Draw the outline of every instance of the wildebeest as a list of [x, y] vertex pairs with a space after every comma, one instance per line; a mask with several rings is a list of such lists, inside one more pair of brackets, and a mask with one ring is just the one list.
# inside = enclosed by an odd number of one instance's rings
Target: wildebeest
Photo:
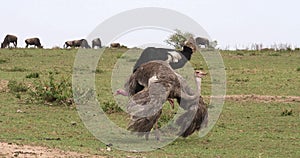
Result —
[[29, 45], [33, 45], [39, 48], [43, 48], [43, 45], [42, 47], [39, 39], [40, 38], [35, 38], [37, 37], [33, 38], [30, 38], [25, 40], [26, 46], [27, 49]]
[[201, 47], [199, 46], [204, 45], [206, 49], [207, 48], [209, 47], [209, 40], [206, 38], [198, 37], [195, 39], [197, 46]]
[[1, 48], [5, 48], [5, 47], [9, 46], [10, 43], [14, 43], [13, 44], [16, 49], [17, 45], [17, 37], [14, 35], [9, 35], [9, 34], [5, 36], [3, 43], [1, 43]]
[[89, 48], [91, 48], [88, 43], [87, 40], [83, 39], [79, 39], [81, 40], [66, 41], [64, 45], [64, 48], [73, 47]]
[[112, 43], [110, 44], [111, 48], [120, 48], [121, 47], [120, 43]]
[[96, 47], [97, 45], [100, 49], [102, 47], [100, 38], [95, 38], [97, 39], [92, 40], [92, 48]]

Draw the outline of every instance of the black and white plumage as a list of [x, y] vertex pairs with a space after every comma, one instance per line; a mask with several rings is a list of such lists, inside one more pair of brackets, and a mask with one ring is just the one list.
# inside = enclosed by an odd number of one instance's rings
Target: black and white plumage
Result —
[[[138, 134], [141, 136], [145, 135], [147, 140], [150, 131], [156, 123], [162, 112], [162, 107], [168, 98], [176, 98], [179, 104], [185, 111], [176, 121], [176, 124], [180, 127], [180, 131], [178, 134], [183, 137], [186, 137], [190, 135], [201, 128], [201, 124], [207, 122], [207, 107], [198, 93], [193, 91], [182, 77], [173, 70], [167, 62], [161, 61], [150, 61], [140, 66], [130, 77], [128, 81], [124, 86], [130, 97], [127, 107], [127, 111], [131, 116], [131, 120], [129, 124], [128, 129], [134, 132], [139, 132]], [[141, 91], [136, 91], [137, 87], [143, 87]]]
[[179, 51], [172, 49], [159, 48], [151, 47], [146, 48], [141, 54], [141, 55], [137, 61], [133, 69], [133, 72], [135, 72], [137, 68], [141, 65], [150, 61], [159, 60], [166, 61], [173, 69], [177, 69], [181, 68], [190, 60], [192, 55], [195, 50], [196, 52], [196, 44], [194, 39], [192, 38], [190, 38], [190, 39], [186, 41], [183, 47], [182, 51]]

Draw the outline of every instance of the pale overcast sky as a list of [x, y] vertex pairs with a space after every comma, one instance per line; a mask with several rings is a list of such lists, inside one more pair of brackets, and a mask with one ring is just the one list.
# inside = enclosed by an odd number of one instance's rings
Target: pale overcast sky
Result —
[[[215, 0], [187, 0], [183, 1], [167, 0], [100, 0], [21, 0], [8, 0], [2, 2], [0, 6], [0, 17], [1, 21], [0, 30], [0, 40], [2, 41], [6, 34], [13, 34], [18, 36], [18, 40], [19, 46], [24, 47], [24, 39], [31, 37], [40, 37], [43, 46], [50, 48], [54, 46], [62, 46], [65, 40], [70, 40], [84, 38], [99, 24], [110, 17], [127, 10], [143, 7], [158, 7], [171, 9], [186, 15], [193, 19], [197, 22], [205, 29], [212, 39], [216, 39], [221, 46], [241, 44], [239, 45], [247, 45], [253, 43], [261, 43], [268, 45], [275, 43], [287, 43], [300, 46], [300, 21], [298, 17], [300, 14], [300, 0], [294, 0]], [[117, 40], [125, 45], [134, 46], [141, 45], [145, 43], [163, 43], [169, 32], [148, 30], [147, 36], [138, 36], [144, 32], [138, 31], [125, 35], [129, 37]]]

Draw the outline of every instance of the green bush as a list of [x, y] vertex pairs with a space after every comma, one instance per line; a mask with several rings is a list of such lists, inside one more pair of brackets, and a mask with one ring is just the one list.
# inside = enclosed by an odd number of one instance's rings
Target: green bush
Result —
[[6, 63], [7, 61], [8, 60], [2, 59], [0, 59], [0, 64]]
[[8, 87], [10, 90], [10, 92], [18, 93], [19, 92], [25, 92], [29, 89], [28, 88], [24, 83], [18, 83], [17, 81], [13, 80], [11, 81], [9, 81], [8, 86]]
[[49, 79], [46, 81], [40, 81], [35, 83], [34, 86], [35, 86], [31, 91], [30, 95], [32, 96], [33, 100], [34, 101], [48, 103], [53, 103], [57, 105], [63, 104], [64, 105], [70, 105], [73, 103], [72, 94], [72, 87], [71, 83], [69, 79], [63, 78], [62, 79], [58, 81], [54, 79], [54, 75], [51, 71], [49, 74]]
[[104, 70], [102, 70], [98, 68], [99, 69], [97, 69], [94, 71], [93, 72], [97, 74], [105, 73], [104, 72]]
[[281, 54], [279, 53], [270, 53], [269, 56], [281, 56]]
[[240, 56], [244, 56], [244, 53], [242, 52], [237, 52], [237, 55]]
[[112, 101], [106, 101], [101, 104], [102, 106], [103, 111], [109, 114], [123, 111], [117, 104], [116, 102]]
[[27, 75], [26, 74], [26, 78], [39, 78], [39, 73], [31, 73]]
[[291, 116], [293, 113], [293, 109], [289, 108], [289, 109], [284, 108], [281, 113], [281, 116]]

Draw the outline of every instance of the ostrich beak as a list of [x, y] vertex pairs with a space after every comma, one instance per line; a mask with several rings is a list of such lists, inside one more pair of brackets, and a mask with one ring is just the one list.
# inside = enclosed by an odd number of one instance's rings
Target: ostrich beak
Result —
[[207, 75], [208, 73], [205, 72], [200, 70], [196, 70], [195, 73], [196, 78], [197, 77], [201, 77], [200, 78]]
[[113, 94], [113, 96], [116, 96], [120, 94], [120, 89], [117, 89]]
[[126, 91], [122, 89], [119, 89], [115, 91], [114, 96], [118, 95], [127, 96], [128, 96], [128, 92], [126, 92]]

